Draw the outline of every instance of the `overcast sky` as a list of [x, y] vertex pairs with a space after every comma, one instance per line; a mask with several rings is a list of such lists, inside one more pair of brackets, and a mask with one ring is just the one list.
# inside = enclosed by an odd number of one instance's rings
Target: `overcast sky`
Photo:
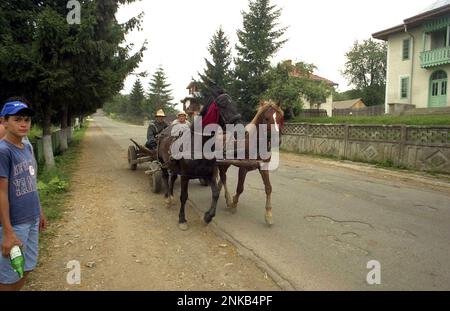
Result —
[[[234, 47], [237, 41], [236, 30], [242, 28], [242, 11], [248, 11], [248, 0], [143, 0], [121, 8], [116, 16], [121, 23], [141, 12], [145, 12], [143, 31], [135, 31], [127, 37], [128, 42], [132, 42], [138, 47], [147, 39], [149, 43], [139, 70], [148, 72], [150, 76], [141, 79], [147, 92], [150, 78], [160, 64], [166, 72], [176, 103], [188, 95], [186, 88], [192, 77], [197, 78], [197, 72], [202, 71], [205, 65], [204, 58], [208, 56], [207, 46], [213, 34], [221, 24], [230, 41], [234, 56]], [[284, 36], [289, 40], [275, 56], [272, 63], [288, 59], [316, 64], [317, 68], [316, 73], [339, 84], [340, 92], [349, 89], [347, 82], [340, 73], [346, 61], [345, 54], [352, 46], [354, 41], [367, 39], [374, 33], [401, 24], [403, 20], [419, 13], [434, 2], [434, 0], [314, 0], [310, 1], [292, 0], [271, 0], [276, 5], [283, 10], [279, 21], [281, 25], [290, 27]], [[131, 75], [126, 81], [123, 93], [128, 93], [131, 89], [136, 77]]]

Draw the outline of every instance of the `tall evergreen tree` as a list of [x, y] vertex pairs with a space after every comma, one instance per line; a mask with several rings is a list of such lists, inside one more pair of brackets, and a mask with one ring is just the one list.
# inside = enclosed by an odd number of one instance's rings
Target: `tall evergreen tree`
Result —
[[[123, 46], [126, 33], [140, 26], [141, 15], [120, 25], [115, 18], [118, 6], [135, 0], [80, 0], [82, 12], [81, 25], [68, 25], [66, 18], [68, 12], [66, 0], [55, 0], [47, 1], [25, 0], [17, 1], [5, 0], [0, 2], [0, 95], [2, 101], [12, 95], [21, 95], [31, 100], [34, 108], [38, 109], [43, 130], [45, 159], [48, 166], [54, 164], [50, 134], [52, 122], [62, 127], [61, 133], [65, 133], [64, 129], [68, 126], [73, 115], [81, 116], [92, 113], [108, 99], [122, 89], [124, 78], [138, 66], [143, 54], [145, 44], [136, 54], [130, 55], [131, 46]], [[62, 135], [63, 146], [67, 135]]]
[[235, 70], [236, 80], [234, 88], [235, 96], [237, 96], [241, 112], [246, 119], [251, 119], [262, 95], [268, 87], [268, 83], [264, 80], [264, 75], [270, 67], [270, 59], [283, 45], [287, 40], [281, 39], [287, 28], [278, 28], [278, 20], [281, 15], [281, 10], [274, 5], [270, 5], [270, 0], [249, 0], [249, 12], [243, 12], [243, 29], [237, 32], [239, 42], [236, 46], [238, 56], [235, 62], [236, 67]]
[[132, 121], [142, 121], [143, 119], [143, 109], [145, 101], [145, 99], [144, 90], [141, 82], [138, 78], [134, 83], [133, 87], [129, 100], [127, 107], [127, 112], [126, 114], [128, 119]]
[[167, 78], [163, 68], [159, 67], [152, 77], [149, 90], [148, 97], [148, 101], [147, 110], [151, 117], [157, 110], [162, 109], [164, 110], [166, 114], [174, 112], [174, 104], [172, 104], [173, 97], [172, 97], [169, 83], [167, 83]]
[[232, 62], [231, 52], [229, 40], [220, 26], [213, 36], [209, 44], [208, 49], [211, 61], [205, 58], [206, 67], [203, 74], [200, 74], [201, 82], [201, 91], [205, 96], [209, 96], [209, 90], [214, 86], [229, 90], [232, 79], [230, 70], [230, 66]]

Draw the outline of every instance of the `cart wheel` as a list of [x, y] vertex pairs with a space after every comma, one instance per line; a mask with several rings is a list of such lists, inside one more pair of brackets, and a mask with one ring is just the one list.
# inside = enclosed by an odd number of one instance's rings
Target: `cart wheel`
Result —
[[162, 184], [162, 174], [161, 170], [159, 170], [155, 172], [150, 176], [150, 185], [153, 193], [157, 194], [161, 192]]
[[199, 181], [202, 186], [205, 186], [203, 187], [209, 186], [209, 183], [207, 179], [201, 178], [200, 177]]
[[137, 168], [137, 163], [132, 164], [131, 162], [137, 160], [137, 155], [136, 150], [134, 146], [129, 146], [128, 153], [128, 159], [129, 169], [135, 171]]

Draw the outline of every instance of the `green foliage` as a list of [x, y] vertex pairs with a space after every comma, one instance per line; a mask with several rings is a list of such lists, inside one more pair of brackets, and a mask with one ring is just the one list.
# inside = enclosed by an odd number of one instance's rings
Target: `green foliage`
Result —
[[113, 114], [118, 115], [125, 115], [127, 110], [127, 106], [130, 99], [130, 95], [125, 95], [119, 94], [115, 96], [110, 101], [106, 102], [104, 106], [103, 107], [103, 111], [109, 115]]
[[266, 99], [270, 99], [281, 102], [282, 106], [285, 111], [285, 118], [290, 119], [296, 116], [302, 108], [305, 98], [311, 103], [320, 103], [324, 102], [331, 92], [332, 88], [322, 82], [315, 81], [309, 78], [316, 66], [311, 64], [307, 64], [300, 62], [292, 65], [290, 61], [286, 61], [278, 64], [276, 67], [270, 69], [265, 76], [266, 81], [268, 81], [269, 88], [264, 92], [263, 97]]
[[70, 111], [70, 115], [83, 116], [89, 115], [120, 91], [123, 87], [123, 81], [138, 65], [145, 49], [146, 43], [135, 53], [130, 55], [132, 46], [124, 44], [126, 34], [140, 26], [142, 14], [123, 24], [118, 23], [115, 17], [119, 4], [132, 3], [134, 0], [81, 0], [81, 25], [69, 25], [66, 20], [67, 11], [67, 0], [57, 0], [44, 2], [28, 0], [15, 1], [3, 0], [0, 4], [0, 100], [4, 101], [7, 97], [19, 95], [29, 99], [38, 111], [43, 129], [48, 132], [52, 121], [58, 124], [64, 121], [57, 118], [68, 118], [67, 114], [60, 114], [60, 111]]
[[284, 34], [287, 28], [278, 28], [278, 20], [281, 15], [281, 9], [277, 9], [275, 5], [271, 5], [269, 0], [249, 0], [249, 12], [243, 12], [243, 29], [237, 32], [239, 42], [236, 46], [238, 56], [235, 62], [235, 82], [233, 86], [233, 94], [236, 98], [241, 112], [244, 118], [248, 120], [252, 118], [263, 93], [268, 89], [268, 82], [264, 76], [270, 68], [270, 59], [283, 45], [287, 40], [280, 39]]
[[231, 51], [229, 47], [230, 43], [221, 26], [213, 36], [209, 44], [208, 49], [212, 61], [205, 58], [206, 67], [203, 74], [200, 74], [201, 80], [201, 91], [203, 95], [208, 96], [213, 95], [207, 92], [213, 87], [218, 87], [226, 90], [230, 89], [232, 78], [230, 68], [232, 61]]
[[383, 104], [385, 97], [386, 74], [387, 62], [387, 46], [385, 42], [377, 42], [371, 39], [367, 39], [360, 44], [357, 40], [350, 51], [346, 53], [347, 62], [342, 73], [356, 89], [358, 96], [347, 99], [362, 98], [366, 105], [370, 106]]
[[44, 166], [40, 166], [38, 172], [38, 187], [41, 204], [46, 216], [50, 221], [58, 219], [62, 216], [63, 207], [67, 194], [70, 189], [70, 183], [73, 173], [76, 169], [76, 164], [80, 156], [81, 152], [80, 144], [85, 134], [87, 127], [82, 127], [81, 129], [74, 132], [72, 142], [69, 146], [69, 148], [63, 155], [55, 157], [56, 166], [52, 168], [45, 168]]
[[170, 85], [167, 81], [167, 78], [163, 68], [159, 67], [152, 77], [148, 94], [148, 99], [145, 111], [148, 116], [152, 117], [157, 110], [162, 109], [164, 110], [166, 114], [175, 112], [174, 104], [172, 102], [173, 98], [171, 94]]
[[141, 83], [139, 79], [137, 79], [133, 86], [132, 92], [131, 93], [129, 97], [129, 100], [126, 107], [126, 117], [134, 120], [141, 119], [143, 120], [144, 105], [145, 99], [144, 90]]

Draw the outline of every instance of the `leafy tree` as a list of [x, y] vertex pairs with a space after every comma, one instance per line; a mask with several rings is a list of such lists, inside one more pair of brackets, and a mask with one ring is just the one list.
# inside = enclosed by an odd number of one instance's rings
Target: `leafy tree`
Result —
[[167, 77], [166, 76], [163, 68], [159, 67], [152, 77], [148, 94], [148, 103], [146, 109], [146, 114], [147, 112], [151, 118], [157, 110], [162, 109], [167, 113], [171, 113], [175, 111], [174, 104], [170, 103], [173, 99], [171, 94], [170, 85], [167, 81]]
[[32, 0], [11, 1], [5, 0], [0, 2], [0, 95], [2, 100], [12, 95], [20, 95], [29, 98], [39, 113], [38, 119], [43, 127], [44, 145], [44, 152], [47, 166], [54, 164], [50, 135], [51, 123], [61, 125], [62, 131], [61, 141], [64, 145], [67, 136], [65, 131], [75, 115], [82, 117], [93, 112], [120, 90], [127, 75], [137, 67], [142, 57], [145, 45], [135, 54], [129, 55], [131, 47], [123, 45], [126, 33], [140, 26], [141, 15], [121, 25], [115, 20], [115, 14], [119, 5], [131, 2], [134, 0], [81, 0], [82, 13], [81, 25], [69, 25], [66, 20], [67, 10], [67, 1], [63, 0], [40, 1]]
[[287, 40], [280, 39], [288, 28], [278, 28], [278, 20], [281, 15], [281, 10], [270, 4], [270, 0], [249, 0], [249, 12], [243, 12], [243, 29], [237, 32], [239, 42], [236, 46], [238, 56], [235, 60], [235, 73], [236, 79], [234, 87], [234, 95], [237, 96], [241, 112], [245, 119], [251, 119], [257, 106], [261, 96], [266, 90], [268, 86], [268, 82], [263, 77], [270, 68], [270, 59], [283, 45]]
[[301, 62], [294, 64], [287, 61], [279, 64], [269, 70], [265, 77], [269, 84], [269, 87], [263, 95], [264, 98], [271, 99], [281, 102], [283, 108], [286, 112], [285, 119], [290, 119], [294, 117], [299, 113], [303, 106], [305, 98], [311, 103], [320, 103], [324, 102], [331, 92], [331, 88], [323, 82], [312, 80], [310, 77], [316, 67], [312, 64], [308, 64]]
[[367, 39], [360, 44], [357, 40], [350, 51], [346, 53], [347, 62], [342, 73], [357, 90], [360, 91], [364, 101], [368, 105], [384, 104], [386, 79], [387, 57], [387, 46], [385, 42], [377, 42], [371, 39]]
[[229, 47], [230, 43], [221, 26], [213, 36], [209, 44], [208, 49], [211, 61], [205, 58], [206, 67], [203, 74], [200, 74], [201, 82], [201, 91], [204, 96], [210, 96], [209, 91], [214, 87], [218, 87], [229, 91], [232, 79], [230, 69], [232, 61], [231, 51]]

